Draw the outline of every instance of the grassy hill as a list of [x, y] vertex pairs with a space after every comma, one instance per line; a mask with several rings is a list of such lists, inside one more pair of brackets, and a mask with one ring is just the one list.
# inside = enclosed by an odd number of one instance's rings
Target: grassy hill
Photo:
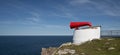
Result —
[[[58, 49], [55, 53], [55, 55], [120, 55], [120, 38], [104, 38], [100, 39], [99, 40], [97, 39], [90, 41], [84, 43], [80, 45], [73, 45], [75, 44], [67, 45], [63, 46]], [[70, 51], [72, 52], [69, 52]]]

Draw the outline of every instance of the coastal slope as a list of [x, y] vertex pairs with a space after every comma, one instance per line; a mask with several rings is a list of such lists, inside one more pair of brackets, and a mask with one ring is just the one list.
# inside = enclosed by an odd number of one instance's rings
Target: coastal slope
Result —
[[[120, 55], [120, 43], [119, 45], [120, 41], [120, 38], [102, 38], [100, 39], [95, 39], [91, 41], [88, 41], [79, 45], [75, 45], [71, 43], [65, 43], [60, 46], [61, 47], [56, 48], [52, 47], [53, 48], [45, 48], [47, 49], [43, 51], [42, 49], [42, 53], [45, 53], [41, 55]], [[54, 51], [49, 51], [53, 49], [54, 49]]]

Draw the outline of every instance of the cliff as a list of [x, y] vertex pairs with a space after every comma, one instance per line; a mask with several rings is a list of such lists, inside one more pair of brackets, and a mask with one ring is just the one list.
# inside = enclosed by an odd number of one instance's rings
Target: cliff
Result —
[[41, 55], [120, 55], [120, 43], [119, 45], [120, 41], [120, 38], [103, 38], [101, 39], [95, 39], [91, 41], [88, 41], [79, 45], [75, 45], [71, 43], [65, 43], [60, 46], [61, 47], [56, 48], [52, 47], [54, 48], [42, 48], [42, 52]]

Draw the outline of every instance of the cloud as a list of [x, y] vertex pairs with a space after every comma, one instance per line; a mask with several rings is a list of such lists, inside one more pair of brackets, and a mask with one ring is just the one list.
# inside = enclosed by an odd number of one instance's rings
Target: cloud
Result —
[[[101, 11], [102, 13], [100, 14], [104, 15], [115, 16], [120, 16], [120, 2], [119, 1], [111, 0], [71, 0], [69, 3], [74, 6], [78, 6], [78, 7], [87, 5], [91, 5], [91, 8], [93, 8], [93, 10]], [[90, 8], [89, 6], [88, 8]]]
[[0, 21], [0, 24], [13, 24], [15, 22], [9, 21]]
[[[41, 16], [40, 16], [41, 14], [40, 14], [40, 10], [36, 9], [36, 8], [34, 8], [34, 6], [32, 6], [31, 4], [25, 3], [26, 2], [18, 1], [18, 0], [15, 0], [15, 1], [10, 1], [10, 2], [9, 1], [6, 1], [6, 4], [5, 5], [8, 6], [8, 7], [10, 10], [7, 10], [7, 12], [8, 12], [14, 16], [13, 18], [14, 20], [12, 20], [12, 18], [10, 18], [10, 20], [7, 21], [7, 20], [4, 20], [4, 21], [0, 22], [0, 24], [25, 24], [25, 25], [29, 25], [32, 24], [33, 25], [33, 24], [37, 24], [41, 22]], [[14, 12], [13, 10], [15, 10], [15, 11], [22, 11], [18, 13], [18, 12]], [[24, 18], [23, 16], [21, 16], [21, 13], [22, 13], [22, 15], [25, 14]], [[21, 19], [19, 19], [21, 17]], [[13, 9], [11, 10], [11, 9]]]
[[54, 16], [60, 18], [65, 18], [70, 20], [72, 18], [77, 18], [73, 12], [73, 10], [66, 5], [62, 4], [58, 4], [60, 5], [57, 5], [53, 7], [55, 11], [56, 10], [58, 11], [56, 12], [53, 11], [50, 15], [50, 16]]
[[[14, 24], [20, 25], [18, 24], [29, 25], [37, 25], [42, 22], [41, 18], [39, 13], [33, 12], [28, 13], [32, 15], [28, 16], [26, 17], [28, 18], [24, 17], [22, 19], [14, 20], [6, 20], [0, 21], [0, 24], [6, 24], [4, 25], [11, 24], [9, 25]], [[16, 19], [17, 19], [17, 18], [16, 17]]]
[[50, 25], [45, 25], [46, 28], [50, 28], [61, 29], [65, 29], [67, 27], [63, 25], [52, 25], [48, 24]]
[[106, 0], [106, 1], [97, 2], [93, 2], [93, 6], [94, 4], [96, 8], [102, 11], [107, 15], [114, 16], [120, 16], [120, 6], [119, 8], [120, 5], [120, 4], [119, 4], [115, 1], [110, 0]]
[[74, 0], [70, 1], [70, 4], [74, 5], [81, 4], [89, 3], [91, 1], [89, 0]]
[[56, 16], [57, 17], [69, 19], [74, 18], [78, 18], [76, 17], [71, 13], [67, 12], [62, 12], [64, 13], [54, 13], [50, 15], [52, 16]]
[[38, 23], [36, 22], [40, 22], [40, 18], [41, 18], [39, 13], [35, 12], [30, 12], [30, 13], [32, 17], [28, 18], [28, 20]]

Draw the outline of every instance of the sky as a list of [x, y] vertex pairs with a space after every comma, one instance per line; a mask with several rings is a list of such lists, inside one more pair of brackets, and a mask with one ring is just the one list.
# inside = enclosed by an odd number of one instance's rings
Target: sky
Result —
[[0, 35], [72, 35], [74, 30], [69, 28], [69, 23], [72, 21], [77, 21], [81, 22], [88, 21], [92, 23], [94, 27], [95, 26], [102, 26], [102, 30], [120, 30], [120, 0], [0, 0]]

